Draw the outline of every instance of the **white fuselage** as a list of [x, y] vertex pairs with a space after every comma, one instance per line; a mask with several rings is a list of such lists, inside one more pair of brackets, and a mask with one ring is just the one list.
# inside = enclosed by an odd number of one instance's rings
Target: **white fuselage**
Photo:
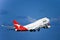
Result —
[[23, 26], [25, 27], [29, 30], [34, 29], [42, 28], [46, 25], [45, 24], [49, 23], [50, 20], [47, 18], [43, 18], [41, 19], [40, 19], [30, 24]]

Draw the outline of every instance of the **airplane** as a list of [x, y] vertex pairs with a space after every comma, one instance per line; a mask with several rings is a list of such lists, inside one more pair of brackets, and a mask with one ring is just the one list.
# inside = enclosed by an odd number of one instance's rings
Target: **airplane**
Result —
[[46, 17], [41, 19], [40, 19], [30, 24], [23, 26], [19, 24], [16, 20], [13, 20], [13, 24], [14, 24], [15, 31], [30, 31], [30, 32], [38, 30], [39, 32], [41, 28], [50, 28], [51, 27], [50, 24], [50, 20]]
[[41, 28], [47, 29], [51, 27], [50, 24], [50, 19], [46, 17], [41, 19], [40, 19], [34, 22], [27, 25], [23, 26], [20, 24], [15, 20], [13, 20], [14, 27], [13, 28], [14, 31], [30, 31], [31, 32], [40, 31]]

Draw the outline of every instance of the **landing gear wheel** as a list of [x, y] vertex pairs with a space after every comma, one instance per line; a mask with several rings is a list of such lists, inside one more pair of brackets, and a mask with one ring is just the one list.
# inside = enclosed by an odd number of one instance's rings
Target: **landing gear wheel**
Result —
[[40, 31], [40, 29], [37, 30]]
[[48, 28], [48, 27], [45, 23], [45, 27], [42, 28], [46, 29]]
[[35, 32], [36, 30], [35, 29], [31, 29], [30, 32]]
[[32, 30], [35, 32], [37, 30]]

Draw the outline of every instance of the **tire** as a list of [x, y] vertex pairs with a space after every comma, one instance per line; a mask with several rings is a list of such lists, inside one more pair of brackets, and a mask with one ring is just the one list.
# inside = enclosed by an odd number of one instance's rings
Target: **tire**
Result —
[[40, 29], [37, 30], [40, 31]]
[[30, 32], [35, 32], [36, 30], [35, 29], [31, 29]]

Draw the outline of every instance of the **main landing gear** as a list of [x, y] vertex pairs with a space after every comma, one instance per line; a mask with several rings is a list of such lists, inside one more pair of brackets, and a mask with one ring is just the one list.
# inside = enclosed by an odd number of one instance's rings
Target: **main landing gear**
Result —
[[35, 29], [31, 29], [30, 32], [35, 32], [36, 30]]

